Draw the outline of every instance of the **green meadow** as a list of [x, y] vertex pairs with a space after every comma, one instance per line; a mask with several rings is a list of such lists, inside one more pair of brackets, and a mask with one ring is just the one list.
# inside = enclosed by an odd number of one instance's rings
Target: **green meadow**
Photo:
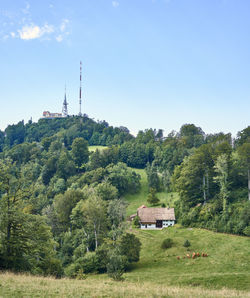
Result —
[[98, 149], [100, 151], [104, 150], [104, 149], [108, 147], [105, 146], [89, 146], [88, 148], [90, 152], [93, 152], [97, 150]]
[[[148, 207], [150, 206], [147, 201], [148, 193], [148, 185], [146, 171], [143, 169], [137, 169], [133, 168], [132, 170], [134, 171], [141, 176], [141, 187], [140, 191], [136, 194], [129, 194], [125, 195], [125, 199], [128, 204], [127, 211], [127, 215], [132, 215], [130, 214], [136, 213], [137, 208], [142, 205], [146, 205]], [[157, 195], [160, 201], [156, 207], [160, 207], [163, 202], [167, 207], [174, 207], [174, 201], [178, 198], [178, 194], [174, 193], [158, 192]]]

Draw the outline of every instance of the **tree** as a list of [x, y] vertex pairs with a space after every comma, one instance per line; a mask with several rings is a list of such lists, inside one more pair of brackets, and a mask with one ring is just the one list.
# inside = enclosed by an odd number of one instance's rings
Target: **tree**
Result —
[[241, 158], [243, 162], [245, 168], [247, 172], [248, 182], [248, 198], [250, 201], [250, 143], [245, 143], [240, 147], [238, 149], [239, 155]]
[[157, 172], [157, 168], [153, 165], [150, 166], [149, 162], [147, 165], [146, 171], [147, 175], [148, 183], [149, 188], [153, 188], [157, 191], [161, 190], [160, 189], [160, 180]]
[[57, 165], [57, 170], [56, 172], [59, 177], [65, 179], [65, 180], [69, 177], [75, 174], [76, 171], [74, 162], [73, 162], [71, 157], [67, 150], [63, 151], [62, 151], [58, 160]]
[[[24, 212], [27, 201], [32, 194], [31, 182], [29, 175], [25, 174], [8, 159], [4, 160], [0, 160], [0, 231], [0, 260], [1, 266], [7, 269], [24, 270], [30, 270], [34, 272], [45, 273], [50, 274], [54, 265], [56, 266], [54, 247], [55, 246], [50, 229], [46, 224], [43, 218], [37, 215], [28, 214]], [[58, 271], [60, 266], [58, 263]]]
[[229, 195], [229, 191], [228, 189], [229, 185], [228, 178], [228, 162], [226, 154], [223, 154], [219, 156], [214, 167], [217, 174], [216, 178], [215, 176], [214, 179], [215, 181], [219, 183], [220, 187], [220, 194], [222, 198], [223, 202], [223, 211], [225, 212]]
[[74, 140], [72, 144], [72, 155], [74, 160], [78, 167], [80, 167], [83, 163], [87, 163], [89, 156], [88, 146], [88, 142], [82, 138], [80, 138], [82, 137], [74, 139]]
[[118, 191], [116, 187], [112, 185], [108, 182], [103, 182], [99, 184], [98, 184], [96, 188], [97, 193], [102, 199], [106, 201], [110, 201], [114, 200], [118, 198]]
[[124, 270], [126, 266], [126, 257], [125, 257], [120, 254], [118, 249], [116, 249], [111, 251], [110, 250], [107, 266], [107, 270], [108, 276], [115, 280], [115, 281], [119, 281], [122, 280], [122, 276], [124, 272]]
[[125, 221], [126, 213], [126, 205], [124, 201], [120, 199], [115, 199], [117, 200], [110, 201], [108, 206], [108, 210], [107, 211], [111, 226], [111, 236], [113, 241], [116, 241], [119, 236], [124, 232], [125, 228], [124, 219]]
[[148, 198], [147, 200], [149, 204], [156, 205], [159, 201], [158, 197], [156, 195], [156, 190], [154, 188], [150, 188]]
[[94, 193], [92, 194], [91, 194], [87, 200], [83, 202], [82, 207], [82, 212], [87, 224], [88, 228], [92, 231], [93, 231], [95, 242], [95, 250], [98, 247], [107, 229], [107, 224], [106, 207], [105, 203]]
[[119, 247], [120, 254], [126, 256], [129, 263], [134, 262], [138, 262], [139, 260], [140, 255], [141, 243], [139, 239], [133, 234], [129, 233], [124, 233], [126, 234], [123, 234], [120, 240]]
[[130, 169], [123, 163], [119, 163], [115, 165], [109, 165], [106, 169], [108, 173], [108, 175], [107, 179], [112, 185], [116, 187], [119, 193], [119, 195], [123, 195], [127, 192], [131, 193], [135, 193], [139, 190], [140, 186], [140, 175]]
[[53, 205], [55, 212], [56, 217], [60, 226], [63, 231], [65, 231], [69, 228], [70, 224], [70, 217], [72, 210], [80, 200], [82, 200], [86, 198], [86, 196], [82, 190], [78, 189], [76, 190], [70, 189], [63, 194], [59, 194], [55, 196]]

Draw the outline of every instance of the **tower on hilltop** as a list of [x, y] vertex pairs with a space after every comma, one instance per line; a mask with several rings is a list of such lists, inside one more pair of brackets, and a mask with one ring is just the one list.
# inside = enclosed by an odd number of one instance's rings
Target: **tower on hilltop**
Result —
[[64, 98], [62, 111], [63, 117], [67, 117], [68, 115], [68, 110], [67, 106], [68, 106], [66, 95], [66, 84], [65, 86], [65, 93]]
[[82, 92], [81, 88], [82, 90], [82, 63], [80, 60], [80, 82], [79, 97], [79, 116], [82, 116], [81, 107], [82, 99], [81, 101]]

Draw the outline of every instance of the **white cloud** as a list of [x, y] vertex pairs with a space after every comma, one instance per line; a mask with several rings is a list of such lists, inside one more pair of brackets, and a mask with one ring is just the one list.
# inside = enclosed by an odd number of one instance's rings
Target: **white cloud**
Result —
[[58, 35], [57, 37], [56, 35], [56, 39], [58, 42], [62, 42], [63, 38], [63, 36], [62, 35]]
[[14, 32], [10, 32], [11, 37], [14, 38], [16, 37], [16, 33]]
[[22, 10], [23, 13], [25, 14], [29, 14], [30, 12], [29, 13], [30, 5], [27, 1], [26, 3], [26, 7], [23, 9]]
[[119, 6], [119, 2], [117, 1], [112, 1], [112, 6], [116, 8], [117, 7]]
[[23, 40], [27, 40], [36, 39], [42, 37], [43, 35], [50, 34], [54, 32], [54, 26], [46, 24], [44, 26], [40, 27], [36, 25], [33, 24], [29, 25], [23, 26], [21, 30], [18, 30], [19, 36], [19, 38]]
[[67, 19], [63, 19], [62, 24], [61, 22], [60, 28], [61, 32], [64, 32], [68, 23], [69, 23], [69, 20]]

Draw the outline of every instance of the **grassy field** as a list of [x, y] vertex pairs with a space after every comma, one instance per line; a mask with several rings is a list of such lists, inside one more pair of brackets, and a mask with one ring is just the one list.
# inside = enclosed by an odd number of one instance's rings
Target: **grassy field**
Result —
[[113, 282], [104, 275], [98, 277], [94, 276], [90, 276], [85, 280], [56, 279], [45, 277], [38, 277], [26, 275], [15, 275], [12, 273], [0, 273], [0, 297], [82, 297], [162, 297], [176, 297], [180, 298], [197, 297], [201, 298], [206, 297], [250, 297], [250, 294], [242, 291], [226, 289], [218, 290], [205, 289], [197, 287], [174, 287], [163, 284], [161, 285], [150, 282], [130, 282], [125, 280], [124, 282]]
[[[125, 199], [128, 203], [129, 204], [127, 208], [127, 215], [132, 215], [130, 214], [136, 213], [137, 208], [143, 204], [149, 207], [151, 206], [147, 203], [148, 191], [148, 185], [146, 171], [143, 169], [134, 169], [133, 167], [132, 171], [133, 170], [141, 176], [141, 187], [140, 191], [136, 194], [126, 194]], [[160, 201], [160, 203], [156, 206], [161, 206], [162, 203], [165, 203], [166, 206], [173, 207], [174, 201], [178, 198], [178, 194], [176, 193], [172, 193], [161, 192], [157, 193], [157, 195]]]
[[88, 148], [90, 152], [92, 152], [96, 151], [96, 149], [100, 150], [100, 151], [108, 147], [104, 146], [89, 146]]
[[[135, 264], [132, 271], [125, 274], [128, 281], [153, 282], [157, 284], [167, 284], [173, 286], [190, 286], [220, 289], [224, 287], [229, 288], [250, 291], [250, 238], [231, 235], [222, 234], [200, 229], [187, 229], [176, 226], [167, 228], [160, 231], [146, 230], [132, 230], [140, 239], [142, 243], [141, 257], [139, 263]], [[162, 240], [166, 238], [172, 238], [174, 242], [174, 246], [166, 250], [160, 248]], [[208, 253], [208, 258], [199, 257], [195, 259], [183, 258], [188, 253], [194, 252]], [[189, 251], [182, 245], [187, 238], [191, 243]], [[178, 255], [182, 258], [180, 260], [176, 259]]]

